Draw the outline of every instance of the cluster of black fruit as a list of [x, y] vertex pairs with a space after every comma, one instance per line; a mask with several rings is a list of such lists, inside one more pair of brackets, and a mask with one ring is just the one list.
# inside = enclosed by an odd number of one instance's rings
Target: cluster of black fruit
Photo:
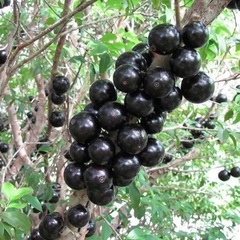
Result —
[[[133, 182], [139, 171], [141, 166], [151, 167], [157, 165], [163, 160], [165, 153], [164, 145], [151, 135], [161, 132], [167, 114], [177, 108], [181, 103], [183, 95], [191, 103], [201, 103], [210, 99], [214, 91], [214, 83], [205, 72], [200, 71], [201, 58], [195, 48], [199, 48], [206, 44], [209, 36], [208, 31], [203, 23], [195, 21], [188, 24], [180, 31], [172, 24], [159, 24], [150, 31], [147, 44], [141, 43], [137, 45], [130, 51], [122, 53], [116, 61], [113, 81], [106, 79], [99, 79], [90, 86], [89, 93], [90, 103], [85, 106], [84, 110], [73, 116], [70, 121], [69, 130], [74, 140], [70, 147], [68, 157], [72, 162], [65, 168], [64, 177], [66, 184], [71, 188], [77, 190], [87, 188], [87, 194], [90, 201], [98, 205], [105, 205], [111, 202], [114, 198], [115, 187], [127, 186]], [[169, 68], [160, 65], [151, 66], [153, 59], [153, 53], [168, 56]], [[125, 102], [117, 101], [117, 90]], [[177, 87], [178, 78], [182, 78], [181, 87]]]
[[[70, 82], [68, 78], [64, 76], [57, 76], [53, 79], [52, 84], [52, 89], [51, 93], [50, 98], [53, 104], [58, 105], [59, 105], [63, 104], [66, 100], [66, 92], [69, 90], [70, 86]], [[61, 111], [54, 110], [56, 111], [52, 111], [50, 117], [49, 115], [49, 120], [50, 124], [54, 127], [61, 127], [64, 125], [65, 119], [65, 114]]]
[[236, 178], [240, 177], [240, 167], [232, 167], [230, 171], [229, 171], [226, 169], [221, 170], [218, 174], [218, 178], [222, 181], [226, 181], [230, 179], [231, 176]]
[[240, 10], [240, 0], [234, 0], [230, 1], [230, 2], [227, 6], [228, 9], [235, 10], [237, 9]]

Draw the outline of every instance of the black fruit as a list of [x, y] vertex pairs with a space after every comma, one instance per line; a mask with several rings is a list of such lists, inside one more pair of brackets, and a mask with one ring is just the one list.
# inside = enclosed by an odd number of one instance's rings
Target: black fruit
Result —
[[126, 109], [128, 112], [129, 113], [137, 117], [145, 117], [147, 116], [154, 111], [154, 107], [153, 100], [150, 96], [143, 91], [136, 91], [132, 93], [127, 93], [124, 100], [124, 105]]
[[187, 140], [181, 140], [181, 143], [184, 148], [189, 149], [193, 147], [194, 145], [194, 141], [189, 139], [190, 140], [185, 139]]
[[84, 111], [86, 111], [95, 115], [96, 116], [98, 116], [98, 110], [100, 109], [92, 104], [94, 103], [90, 103], [85, 106]]
[[146, 132], [143, 127], [137, 124], [127, 124], [119, 130], [118, 136], [117, 138], [118, 146], [125, 152], [129, 154], [137, 154], [139, 153], [146, 147], [148, 139], [148, 136]]
[[48, 202], [53, 204], [58, 202], [60, 197], [60, 194], [59, 193], [54, 191], [52, 196], [50, 200]]
[[159, 54], [164, 55], [172, 54], [177, 47], [179, 46], [180, 42], [180, 34], [179, 32], [174, 25], [169, 24], [165, 23], [167, 24], [160, 24], [154, 27], [150, 32], [148, 38], [148, 42], [151, 50]]
[[135, 51], [141, 54], [145, 59], [147, 63], [148, 68], [151, 64], [153, 60], [153, 54], [151, 50], [150, 49], [149, 45], [146, 43], [139, 43], [135, 45], [132, 49], [132, 51]]
[[198, 52], [193, 49], [184, 48], [180, 48], [180, 47], [174, 51], [171, 57], [169, 62], [171, 71], [177, 76], [180, 77], [185, 78], [190, 77], [198, 73], [199, 70], [201, 66], [201, 58]]
[[79, 228], [80, 228], [84, 226], [88, 223], [90, 219], [90, 215], [88, 209], [81, 204], [79, 204], [73, 207], [68, 210], [67, 216], [69, 223], [73, 225], [74, 227]]
[[90, 158], [88, 152], [88, 145], [80, 143], [79, 143], [76, 141], [74, 141], [71, 145], [69, 149], [69, 152], [72, 160], [76, 162], [82, 163], [86, 163], [90, 161]]
[[101, 191], [103, 191], [110, 188], [112, 185], [112, 175], [108, 167], [106, 166], [104, 166], [98, 165], [94, 163], [90, 165], [89, 165], [85, 171], [84, 172], [84, 180], [86, 187], [92, 190]]
[[118, 102], [107, 102], [99, 109], [98, 114], [99, 120], [101, 127], [108, 131], [113, 131], [118, 129], [122, 127], [125, 123], [127, 119], [127, 112], [125, 109], [124, 105]]
[[237, 178], [240, 177], [240, 167], [233, 167], [232, 169], [231, 167], [230, 174], [230, 175]]
[[228, 100], [226, 95], [221, 93], [220, 93], [215, 97], [214, 101], [215, 99], [215, 102], [220, 103], [227, 102], [227, 100]]
[[30, 96], [28, 97], [30, 102], [33, 102], [31, 101], [35, 98], [32, 96]]
[[57, 94], [61, 95], [67, 92], [70, 87], [70, 82], [68, 78], [64, 76], [56, 76], [53, 80], [52, 85], [53, 89], [57, 92]]
[[229, 171], [225, 169], [223, 170], [221, 170], [218, 174], [218, 178], [222, 181], [226, 181], [230, 179], [230, 175], [231, 176]]
[[76, 190], [80, 190], [85, 188], [85, 184], [84, 182], [83, 175], [85, 168], [86, 168], [84, 164], [80, 163], [70, 163], [64, 170], [64, 179], [66, 184], [71, 188]]
[[203, 125], [201, 123], [198, 122], [194, 123], [190, 126], [196, 129], [193, 129], [190, 131], [192, 135], [196, 140], [196, 138], [200, 138], [204, 137], [204, 133], [202, 131]]
[[97, 138], [90, 143], [88, 147], [88, 152], [91, 159], [94, 163], [101, 165], [105, 165], [109, 163], [110, 163], [115, 154], [115, 147], [111, 140], [108, 138], [102, 137], [98, 137], [100, 138]]
[[64, 225], [64, 222], [62, 216], [59, 212], [54, 212], [49, 214], [48, 214], [44, 217], [42, 221], [43, 227], [45, 231], [52, 234], [56, 234], [60, 232]]
[[172, 111], [178, 107], [179, 107], [182, 101], [182, 93], [180, 88], [178, 87], [174, 87], [172, 91], [165, 97], [157, 99], [155, 99], [155, 108], [161, 109], [163, 111], [168, 111], [168, 112]]
[[217, 119], [218, 118], [218, 114], [216, 113], [212, 113], [209, 115], [209, 119], [212, 120]]
[[9, 149], [9, 145], [7, 143], [3, 142], [1, 143], [0, 144], [0, 152], [3, 153], [7, 153]]
[[184, 78], [182, 81], [181, 86], [181, 90], [184, 97], [185, 98], [189, 101], [193, 103], [202, 103], [210, 99], [213, 95], [215, 88], [214, 81], [205, 73], [201, 71], [199, 73], [194, 76], [188, 78]]
[[32, 111], [31, 111], [30, 110], [27, 114], [27, 116], [30, 120], [34, 115]]
[[235, 0], [235, 4], [237, 9], [240, 10], [240, 0]]
[[138, 156], [134, 155], [127, 154], [121, 151], [114, 157], [114, 158], [111, 166], [114, 178], [121, 179], [125, 180], [125, 179], [129, 180], [130, 179], [135, 178], [138, 173], [140, 169], [140, 164]]
[[184, 44], [188, 47], [193, 48], [199, 48], [203, 46], [207, 43], [209, 37], [209, 33], [207, 27], [200, 21], [192, 21], [185, 25], [183, 29], [182, 30], [182, 40]]
[[35, 124], [36, 122], [36, 117], [33, 117], [31, 120], [32, 124]]
[[158, 66], [155, 67], [148, 70], [146, 76], [144, 80], [144, 90], [153, 98], [161, 98], [167, 96], [172, 90], [174, 86], [175, 82], [175, 78], [173, 74], [168, 70]]
[[169, 154], [165, 154], [164, 159], [163, 157], [162, 163], [166, 164], [172, 161], [173, 161], [173, 156]]
[[44, 240], [40, 235], [38, 228], [35, 228], [31, 230], [30, 234], [30, 238], [27, 239], [29, 240]]
[[161, 132], [163, 128], [164, 120], [163, 116], [160, 114], [153, 113], [145, 117], [141, 118], [141, 124], [145, 130], [148, 134], [153, 134]]
[[[7, 54], [6, 50], [0, 50], [0, 65], [4, 64], [7, 60]], [[1, 7], [1, 2], [0, 4], [0, 9]]]
[[115, 101], [117, 98], [117, 93], [113, 83], [109, 80], [105, 79], [100, 79], [96, 81], [90, 86], [89, 93], [89, 95], [90, 99], [94, 106], [99, 107], [100, 107], [105, 103], [109, 101]]
[[115, 65], [115, 69], [116, 69], [120, 66], [124, 64], [128, 64], [132, 65], [136, 67], [141, 71], [146, 71], [147, 69], [147, 63], [143, 56], [139, 53], [135, 51], [129, 51], [122, 53], [117, 59]]
[[91, 236], [95, 233], [96, 229], [96, 225], [94, 221], [91, 219], [90, 219], [87, 226], [87, 231], [88, 231], [86, 235], [86, 237], [90, 237]]
[[63, 112], [57, 111], [53, 111], [50, 116], [49, 119], [50, 124], [54, 127], [62, 127], [64, 125], [65, 119], [65, 114]]
[[74, 161], [71, 157], [69, 150], [65, 150], [64, 155], [65, 158], [70, 161]]
[[45, 88], [45, 95], [47, 98], [50, 92], [49, 88]]
[[43, 226], [43, 222], [41, 222], [39, 226], [39, 233], [41, 237], [45, 240], [54, 240], [59, 237], [60, 234], [58, 233], [51, 233], [46, 231]]
[[134, 182], [135, 178], [130, 179], [116, 178], [114, 175], [113, 180], [113, 185], [115, 186], [124, 187], [129, 185]]
[[100, 125], [98, 120], [94, 114], [84, 111], [81, 112], [71, 118], [69, 126], [69, 130], [72, 136], [77, 142], [82, 143], [88, 143], [98, 136], [100, 132]]
[[102, 191], [95, 191], [91, 189], [87, 189], [87, 195], [90, 201], [95, 204], [99, 206], [104, 206], [110, 203], [111, 203], [115, 196], [114, 193], [114, 189], [113, 187]]
[[122, 64], [116, 69], [113, 75], [113, 81], [115, 85], [118, 90], [126, 93], [133, 92], [139, 89], [142, 83], [143, 79], [142, 75], [139, 69], [133, 65], [129, 64]]
[[141, 165], [148, 167], [152, 167], [158, 165], [163, 160], [165, 153], [165, 149], [161, 142], [158, 140], [154, 138], [149, 138], [148, 141], [147, 145], [139, 155], [138, 154]]
[[237, 9], [236, 2], [237, 1], [234, 0], [230, 1], [230, 3], [225, 7], [232, 10], [233, 10]]
[[54, 103], [56, 105], [60, 105], [64, 103], [66, 99], [66, 95], [64, 94], [59, 95], [56, 91], [52, 91], [50, 98], [51, 98], [52, 103]]
[[35, 105], [34, 110], [36, 113], [38, 110], [38, 105]]
[[214, 124], [216, 123], [210, 120], [208, 120], [204, 122], [204, 127], [208, 128], [209, 129], [214, 129], [216, 125]]

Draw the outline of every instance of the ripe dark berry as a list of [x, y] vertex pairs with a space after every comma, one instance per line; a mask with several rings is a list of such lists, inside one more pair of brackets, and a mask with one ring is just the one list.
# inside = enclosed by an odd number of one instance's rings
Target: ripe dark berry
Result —
[[127, 117], [127, 112], [125, 109], [124, 105], [118, 102], [107, 102], [100, 108], [98, 112], [98, 116], [101, 127], [108, 131], [112, 131], [116, 130], [120, 128], [125, 124]]
[[187, 47], [194, 48], [199, 48], [203, 46], [207, 43], [209, 37], [209, 33], [207, 28], [202, 22], [198, 21], [192, 21], [185, 25], [183, 29], [182, 30], [182, 38], [183, 42]]
[[164, 120], [164, 119], [161, 114], [152, 113], [146, 117], [141, 118], [141, 124], [144, 128], [148, 134], [153, 134], [161, 132], [163, 128]]
[[81, 112], [71, 118], [69, 126], [69, 129], [72, 136], [77, 142], [82, 143], [88, 143], [98, 136], [100, 132], [100, 126], [99, 122], [97, 118], [94, 114], [84, 111]]
[[38, 110], [38, 105], [35, 105], [34, 110], [36, 113]]
[[87, 163], [90, 159], [88, 152], [88, 146], [85, 144], [79, 143], [75, 141], [70, 145], [69, 152], [72, 160], [76, 162]]
[[115, 101], [117, 98], [117, 93], [113, 83], [109, 80], [105, 79], [101, 79], [96, 81], [90, 86], [89, 93], [89, 97], [94, 106], [100, 107], [105, 103], [109, 101]]
[[220, 93], [215, 97], [214, 101], [215, 99], [215, 102], [220, 103], [227, 102], [227, 100], [228, 100], [226, 95], [221, 93]]
[[90, 157], [92, 161], [100, 165], [105, 165], [109, 163], [111, 161], [115, 154], [115, 147], [111, 140], [108, 138], [102, 137], [98, 137], [100, 138], [97, 138], [90, 143], [88, 147], [88, 152]]
[[64, 222], [62, 216], [59, 212], [52, 212], [54, 213], [47, 214], [42, 221], [42, 225], [44, 230], [49, 233], [52, 234], [58, 234], [63, 227], [64, 226]]
[[165, 153], [165, 149], [161, 142], [158, 140], [154, 138], [149, 138], [148, 141], [147, 145], [139, 155], [139, 158], [141, 165], [148, 167], [152, 167], [158, 165], [163, 160]]
[[84, 181], [86, 185], [87, 188], [98, 191], [102, 191], [108, 189], [112, 186], [112, 176], [110, 171], [108, 167], [106, 166], [97, 165], [96, 163], [89, 165], [85, 171], [84, 172]]
[[148, 136], [146, 132], [143, 127], [137, 124], [128, 124], [124, 126], [119, 130], [117, 139], [118, 145], [123, 151], [129, 154], [137, 154], [139, 153], [146, 147], [148, 139]]
[[65, 114], [63, 112], [57, 111], [53, 111], [50, 116], [49, 119], [50, 124], [54, 127], [62, 127], [64, 125], [65, 119]]
[[230, 175], [231, 176], [229, 171], [225, 169], [223, 170], [221, 170], [218, 174], [218, 178], [222, 181], [226, 181], [230, 179]]
[[42, 239], [47, 240], [54, 240], [59, 237], [59, 233], [51, 233], [45, 230], [43, 224], [43, 222], [41, 222], [39, 226], [39, 233], [42, 238]]
[[96, 229], [96, 225], [94, 221], [91, 219], [90, 219], [87, 226], [87, 231], [88, 231], [86, 235], [86, 237], [90, 237], [91, 236], [95, 233]]
[[[7, 54], [6, 50], [0, 50], [0, 65], [4, 64], [7, 60]], [[1, 2], [0, 5], [1, 7]]]
[[131, 93], [127, 93], [124, 100], [124, 105], [126, 109], [128, 112], [129, 113], [137, 117], [145, 117], [152, 113], [154, 110], [153, 99], [147, 94], [143, 91], [138, 91]]
[[164, 55], [172, 54], [175, 49], [179, 46], [180, 42], [180, 34], [179, 32], [174, 25], [169, 24], [165, 23], [167, 24], [160, 24], [154, 27], [150, 32], [148, 38], [148, 42], [151, 50], [159, 54]]
[[118, 153], [117, 153], [113, 160], [111, 167], [113, 174], [114, 178], [121, 179], [130, 179], [135, 178], [138, 173], [140, 169], [140, 164], [138, 156], [125, 153], [121, 151]]
[[69, 152], [69, 150], [65, 150], [64, 155], [65, 158], [70, 161], [74, 161], [71, 156]]
[[201, 66], [201, 58], [198, 52], [193, 49], [184, 48], [180, 48], [180, 47], [174, 51], [171, 57], [169, 62], [171, 71], [177, 76], [180, 77], [184, 78], [194, 76], [199, 70]]
[[95, 191], [91, 189], [87, 189], [87, 195], [90, 201], [95, 204], [99, 206], [104, 206], [110, 203], [111, 203], [115, 196], [114, 189], [113, 187], [102, 191]]
[[92, 101], [91, 103], [87, 104], [84, 109], [84, 111], [90, 112], [91, 113], [95, 115], [96, 116], [98, 116], [98, 112], [99, 108], [93, 105]]
[[142, 83], [143, 79], [142, 75], [139, 69], [133, 65], [129, 64], [122, 64], [116, 69], [113, 75], [113, 81], [115, 85], [118, 90], [126, 93], [131, 92], [133, 92], [139, 89]]
[[68, 78], [64, 76], [56, 76], [53, 80], [52, 85], [53, 89], [60, 95], [66, 93], [70, 87], [70, 82]]
[[84, 226], [88, 223], [90, 219], [90, 215], [88, 209], [81, 204], [79, 204], [73, 207], [68, 210], [67, 216], [69, 223], [73, 225], [74, 227], [79, 228], [80, 228]]
[[30, 96], [28, 97], [30, 102], [33, 102], [31, 101], [35, 98], [32, 96]]
[[238, 177], [240, 177], [240, 167], [233, 167], [232, 169], [231, 167], [230, 174], [230, 175], [237, 178]]
[[34, 115], [32, 111], [31, 111], [30, 110], [27, 114], [27, 116], [30, 120]]
[[9, 149], [9, 145], [7, 143], [3, 142], [1, 143], [0, 144], [0, 152], [3, 153], [7, 153]]
[[158, 66], [155, 67], [148, 70], [146, 76], [144, 80], [144, 90], [153, 98], [161, 98], [167, 96], [172, 90], [174, 86], [175, 82], [175, 78], [173, 74], [168, 70]]
[[153, 54], [151, 50], [150, 51], [150, 46], [146, 43], [139, 43], [135, 45], [132, 49], [132, 51], [135, 51], [139, 53], [143, 56], [147, 63], [148, 68], [151, 64], [153, 60]]
[[172, 161], [173, 160], [173, 156], [170, 154], [165, 154], [164, 159], [163, 157], [162, 163], [166, 164]]
[[204, 127], [208, 128], [209, 129], [214, 129], [216, 125], [214, 124], [216, 123], [210, 120], [208, 120], [204, 122]]
[[194, 145], [194, 141], [192, 140], [181, 140], [181, 143], [184, 148], [189, 149], [193, 147]]
[[205, 73], [201, 71], [194, 76], [188, 78], [184, 78], [182, 81], [181, 86], [181, 90], [184, 97], [185, 98], [189, 101], [193, 103], [202, 103], [210, 99], [213, 95], [215, 89], [215, 85], [213, 80]]
[[181, 89], [178, 87], [174, 87], [172, 91], [165, 97], [157, 99], [156, 98], [154, 103], [155, 105], [155, 109], [157, 108], [162, 110], [163, 111], [172, 111], [178, 107], [179, 107], [182, 101], [182, 96]]
[[85, 184], [84, 182], [83, 175], [85, 168], [86, 168], [84, 164], [80, 163], [70, 163], [64, 170], [64, 179], [66, 184], [71, 188], [76, 190], [80, 190], [85, 188]]
[[44, 240], [40, 235], [38, 228], [35, 228], [31, 230], [30, 234], [30, 238], [27, 240]]
[[48, 202], [51, 203], [57, 203], [59, 201], [60, 195], [59, 193], [55, 192], [53, 192], [53, 196], [51, 198]]
[[50, 98], [53, 104], [54, 103], [56, 105], [60, 105], [64, 103], [66, 99], [66, 95], [64, 94], [59, 95], [56, 91], [52, 91]]
[[120, 66], [124, 64], [128, 64], [132, 65], [136, 67], [141, 71], [146, 71], [147, 69], [147, 63], [143, 56], [139, 53], [134, 51], [129, 51], [122, 53], [117, 59], [115, 65], [115, 69], [116, 69]]

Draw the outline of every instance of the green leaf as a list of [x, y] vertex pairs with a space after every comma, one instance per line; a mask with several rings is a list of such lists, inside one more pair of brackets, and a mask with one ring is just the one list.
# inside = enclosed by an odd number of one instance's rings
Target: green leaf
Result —
[[233, 143], [235, 148], [237, 147], [237, 141], [234, 135], [230, 133], [229, 132], [229, 137], [230, 137]]
[[135, 182], [134, 182], [128, 187], [129, 189], [129, 193], [131, 201], [131, 204], [133, 208], [137, 208], [139, 206], [140, 202], [140, 196], [141, 196], [139, 191], [135, 184]]
[[105, 73], [108, 68], [112, 65], [112, 60], [110, 56], [108, 55], [110, 54], [104, 53], [105, 54], [101, 55], [99, 68], [99, 72], [100, 74]]
[[4, 232], [4, 238], [5, 236], [4, 240], [7, 239], [5, 240], [10, 239], [12, 239], [10, 238], [15, 236], [14, 228], [9, 225], [10, 224], [4, 223], [3, 223], [5, 231]]
[[144, 235], [145, 235], [142, 229], [141, 229], [137, 227], [135, 228], [129, 232], [128, 237], [127, 235], [127, 240], [140, 240], [145, 239]]
[[225, 122], [233, 117], [233, 110], [231, 109], [225, 114], [224, 119]]
[[19, 199], [25, 195], [32, 193], [33, 191], [32, 189], [27, 187], [22, 187], [24, 188], [20, 188], [16, 190], [15, 190], [14, 194], [11, 200], [12, 201]]
[[14, 195], [15, 190], [14, 186], [10, 183], [8, 182], [4, 182], [2, 185], [2, 190], [1, 188], [2, 193], [6, 198], [8, 201], [12, 201], [11, 200]]
[[158, 8], [160, 4], [160, 0], [152, 0], [153, 6], [154, 8]]
[[238, 112], [235, 119], [234, 118], [233, 124], [235, 124], [239, 122], [240, 120], [240, 112]]
[[4, 232], [4, 225], [0, 220], [0, 239], [2, 239]]
[[104, 34], [102, 38], [100, 40], [103, 42], [115, 41], [117, 38], [117, 36], [115, 34], [111, 33], [108, 33]]
[[26, 195], [22, 198], [24, 199], [29, 203], [35, 208], [39, 210], [40, 211], [42, 211], [42, 207], [40, 202], [39, 201], [37, 197], [29, 195]]
[[229, 136], [229, 133], [227, 129], [219, 129], [218, 134], [218, 138], [219, 138], [221, 142], [226, 142]]
[[18, 211], [3, 212], [1, 215], [2, 220], [9, 224], [11, 226], [15, 228], [19, 228], [27, 232], [30, 228], [31, 227], [31, 223], [29, 219], [26, 214], [22, 213], [17, 210]]
[[0, 205], [3, 205], [5, 208], [6, 204], [6, 203], [0, 200]]
[[102, 226], [101, 237], [102, 235], [102, 240], [104, 240], [109, 238], [112, 232], [112, 230], [109, 225], [108, 225], [105, 221]]
[[69, 59], [69, 62], [76, 63], [84, 63], [87, 61], [83, 58], [84, 57], [80, 55], [78, 56], [74, 56]]
[[26, 207], [27, 203], [21, 203], [15, 202], [11, 202], [8, 206], [8, 208], [14, 208], [21, 209], [25, 207]]

